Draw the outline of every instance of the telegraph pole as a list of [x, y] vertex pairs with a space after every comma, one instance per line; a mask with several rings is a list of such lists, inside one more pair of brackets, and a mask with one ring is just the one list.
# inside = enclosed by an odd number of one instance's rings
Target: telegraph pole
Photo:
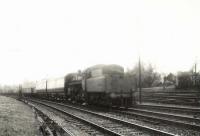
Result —
[[20, 84], [19, 85], [19, 97], [21, 100], [22, 96], [22, 88]]
[[138, 63], [139, 67], [139, 101], [140, 105], [142, 101], [142, 97], [141, 90], [142, 90], [141, 87], [141, 67], [140, 56], [139, 59], [139, 65]]
[[194, 76], [195, 76], [194, 83], [196, 87], [197, 74], [197, 70], [196, 72], [197, 68], [197, 63], [195, 61], [195, 69]]
[[46, 95], [48, 99], [48, 97], [47, 86], [48, 83], [47, 78], [45, 83], [46, 85], [46, 89], [45, 87], [46, 91]]

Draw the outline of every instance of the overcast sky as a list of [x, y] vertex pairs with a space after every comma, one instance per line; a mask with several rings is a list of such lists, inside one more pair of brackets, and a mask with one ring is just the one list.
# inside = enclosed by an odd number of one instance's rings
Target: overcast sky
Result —
[[13, 84], [19, 83], [25, 80], [39, 80], [46, 77], [61, 76], [71, 72], [75, 72], [79, 69], [83, 69], [89, 66], [101, 63], [106, 64], [110, 63], [122, 65], [125, 69], [133, 67], [138, 60], [139, 53], [143, 62], [147, 63], [149, 62], [156, 66], [156, 69], [161, 72], [176, 72], [180, 70], [187, 70], [191, 68], [195, 61], [200, 59], [200, 0], [138, 0], [132, 1], [103, 0], [99, 1], [93, 0], [89, 1], [45, 0], [0, 0], [0, 83], [5, 84]]

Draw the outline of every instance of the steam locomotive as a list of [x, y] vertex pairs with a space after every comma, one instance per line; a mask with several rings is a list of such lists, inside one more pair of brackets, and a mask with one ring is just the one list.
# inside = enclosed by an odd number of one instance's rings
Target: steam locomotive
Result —
[[107, 65], [99, 64], [101, 65], [96, 65], [88, 68], [82, 72], [72, 73], [66, 75], [66, 76], [59, 78], [46, 80], [42, 80], [36, 83], [35, 90], [31, 89], [22, 89], [23, 94], [27, 96], [31, 96], [36, 97], [43, 99], [55, 100], [62, 101], [66, 101], [66, 100], [74, 102], [79, 102], [89, 104], [95, 104], [111, 106], [123, 106], [128, 107], [132, 105], [132, 93], [131, 88], [126, 79], [124, 75], [124, 68], [118, 65]]

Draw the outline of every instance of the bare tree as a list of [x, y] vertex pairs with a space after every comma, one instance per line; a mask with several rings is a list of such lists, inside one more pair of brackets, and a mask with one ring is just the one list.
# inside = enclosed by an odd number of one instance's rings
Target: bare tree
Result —
[[[146, 68], [143, 63], [142, 65], [141, 63], [141, 73], [142, 73], [141, 75], [142, 87], [152, 87], [152, 85], [156, 82], [158, 85], [161, 81], [161, 75], [157, 72], [155, 71], [155, 67], [152, 66], [152, 64], [149, 64]], [[138, 85], [139, 69], [137, 64], [133, 69], [129, 69], [126, 74], [126, 75], [130, 76], [132, 80], [134, 80], [135, 85]]]
[[166, 80], [171, 82], [175, 84], [176, 80], [176, 76], [174, 74], [170, 73], [166, 76]]

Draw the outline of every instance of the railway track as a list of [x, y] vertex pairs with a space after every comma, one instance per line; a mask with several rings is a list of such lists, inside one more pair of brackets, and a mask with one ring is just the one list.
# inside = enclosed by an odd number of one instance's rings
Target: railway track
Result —
[[[200, 105], [200, 100], [199, 102], [200, 96], [200, 92], [196, 90], [183, 90], [169, 89], [164, 90], [161, 88], [158, 90], [151, 88], [147, 89], [143, 88], [142, 95], [142, 97], [143, 101], [148, 102], [162, 103], [169, 104], [171, 104], [186, 105], [191, 106], [189, 105], [198, 106]], [[137, 91], [136, 93], [137, 97], [139, 94]]]
[[68, 105], [60, 104], [53, 102], [31, 100], [31, 102], [38, 103], [63, 113], [64, 114], [70, 115], [70, 116], [82, 121], [104, 132], [109, 135], [120, 135], [118, 136], [127, 135], [159, 135], [173, 136], [174, 134], [169, 133], [159, 130], [149, 127], [142, 125], [137, 124], [132, 122], [130, 122], [120, 119], [116, 117], [112, 117], [107, 115], [100, 114], [96, 112], [91, 111], [84, 109], [75, 107]]
[[141, 105], [137, 105], [136, 108], [136, 109], [140, 109], [153, 110], [165, 112], [170, 112], [175, 113], [173, 112], [177, 113], [189, 115], [193, 116], [198, 115], [200, 115], [200, 108], [192, 107], [188, 108], [190, 107], [183, 107], [176, 105], [178, 106], [168, 105], [164, 105], [166, 106], [162, 105], [148, 104], [139, 104]]
[[[151, 124], [150, 125], [146, 124], [146, 126], [149, 126], [156, 129], [162, 130], [166, 130], [166, 132], [173, 132], [174, 134], [183, 135], [189, 135], [186, 133], [190, 133], [190, 134], [194, 133], [194, 135], [200, 135], [199, 126], [200, 123], [198, 118], [196, 119], [189, 116], [186, 116], [174, 114], [169, 114], [161, 112], [154, 112], [150, 111], [145, 113], [145, 110], [141, 110], [142, 113], [133, 113], [133, 111], [127, 111], [123, 111], [124, 109], [119, 110], [121, 111], [117, 111], [115, 108], [115, 111], [111, 111], [110, 113], [104, 113], [108, 115], [108, 116], [120, 118], [123, 120], [125, 119], [127, 121], [136, 122], [139, 120], [140, 121], [139, 123], [138, 121], [139, 125], [141, 121]], [[87, 108], [82, 106], [81, 108]], [[174, 119], [169, 119], [172, 118]], [[54, 101], [53, 103], [55, 103]], [[165, 119], [164, 117], [165, 115]], [[167, 131], [166, 129], [167, 127]], [[101, 113], [102, 115], [102, 112]], [[160, 127], [157, 127], [158, 126]]]
[[178, 114], [167, 113], [161, 112], [152, 111], [141, 109], [133, 108], [129, 108], [131, 109], [125, 110], [127, 111], [115, 110], [119, 113], [128, 115], [133, 116], [135, 116], [148, 119], [153, 121], [164, 122], [171, 125], [178, 126], [182, 126], [182, 127], [190, 129], [199, 131], [200, 129], [200, 118], [196, 118], [189, 116]]
[[189, 106], [191, 105], [192, 106], [200, 106], [199, 99], [187, 99], [189, 100], [183, 99], [169, 98], [162, 98], [160, 97], [154, 98], [150, 97], [152, 98], [142, 98], [143, 101], [146, 102], [158, 103], [169, 104], [173, 104]]
[[[123, 135], [119, 135], [111, 131], [105, 129], [107, 128], [100, 127], [97, 125], [84, 119], [78, 117], [70, 113], [68, 113], [64, 111], [60, 110], [56, 108], [51, 108], [53, 107], [49, 106], [36, 102], [31, 101], [33, 102], [28, 101], [30, 102], [25, 102], [27, 103], [38, 110], [42, 112], [44, 113], [42, 114], [48, 114], [46, 115], [50, 117], [48, 118], [54, 118], [51, 120], [58, 120], [56, 121], [60, 123], [57, 123], [60, 127], [61, 128], [65, 131], [66, 135], [67, 136], [75, 136], [79, 135], [88, 136], [92, 135], [103, 136], [111, 135], [116, 136], [121, 136]], [[65, 120], [61, 120], [57, 117], [55, 117], [56, 115], [64, 119]], [[78, 132], [77, 133], [74, 129], [78, 130]], [[70, 128], [68, 125], [65, 124], [70, 124]], [[63, 123], [63, 121], [66, 122], [68, 123]], [[74, 128], [75, 125], [76, 128]], [[72, 125], [73, 127], [71, 127]], [[52, 114], [53, 113], [55, 114]]]
[[[52, 136], [59, 134], [58, 133], [64, 136], [75, 136], [74, 134], [69, 131], [69, 130], [64, 127], [59, 123], [58, 123], [50, 116], [46, 114], [45, 113], [42, 109], [38, 107], [31, 103], [27, 103], [29, 102], [25, 100], [19, 100], [29, 105], [35, 112], [36, 116], [41, 124], [42, 123], [44, 124], [40, 127], [40, 131], [42, 131], [43, 135], [47, 135]], [[45, 123], [45, 127], [43, 126]]]

